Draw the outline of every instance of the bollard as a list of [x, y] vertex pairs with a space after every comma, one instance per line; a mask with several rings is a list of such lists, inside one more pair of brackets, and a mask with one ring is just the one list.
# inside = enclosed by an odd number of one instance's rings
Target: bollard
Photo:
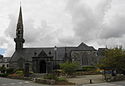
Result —
[[92, 84], [92, 79], [90, 79], [90, 84]]

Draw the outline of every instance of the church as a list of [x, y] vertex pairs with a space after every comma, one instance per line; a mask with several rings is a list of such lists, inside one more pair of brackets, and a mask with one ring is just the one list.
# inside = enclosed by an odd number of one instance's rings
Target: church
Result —
[[81, 43], [80, 45], [73, 47], [55, 47], [57, 46], [51, 47], [45, 47], [33, 48], [31, 47], [27, 48], [23, 47], [23, 45], [25, 42], [25, 40], [23, 36], [24, 30], [23, 25], [22, 10], [20, 5], [20, 7], [19, 15], [18, 19], [16, 31], [16, 38], [14, 38], [15, 44], [15, 51], [12, 56], [10, 60], [10, 64], [9, 65], [10, 68], [19, 69], [28, 69], [29, 71], [33, 71], [35, 73], [48, 73], [50, 72], [54, 69], [58, 68], [58, 65], [67, 61], [76, 61], [80, 63], [80, 65], [84, 66], [89, 65], [93, 65], [97, 63], [98, 59], [98, 49], [97, 51], [94, 47], [86, 45], [85, 43]]

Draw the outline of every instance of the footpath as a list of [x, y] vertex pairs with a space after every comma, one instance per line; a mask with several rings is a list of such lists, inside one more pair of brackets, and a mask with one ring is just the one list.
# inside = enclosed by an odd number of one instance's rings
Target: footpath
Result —
[[84, 75], [82, 76], [78, 76], [74, 78], [68, 78], [68, 81], [71, 82], [76, 83], [76, 85], [88, 84], [92, 83], [93, 84], [100, 83], [104, 83], [105, 81], [104, 80], [104, 76], [102, 75]]

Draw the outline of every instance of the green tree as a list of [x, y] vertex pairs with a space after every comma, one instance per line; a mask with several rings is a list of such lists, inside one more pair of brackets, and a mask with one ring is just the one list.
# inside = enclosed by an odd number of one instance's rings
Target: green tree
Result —
[[60, 67], [66, 74], [71, 75], [75, 72], [76, 72], [76, 70], [81, 66], [76, 62], [67, 62], [60, 64]]
[[1, 67], [0, 68], [1, 73], [5, 73], [6, 69], [7, 68], [3, 66]]
[[99, 62], [101, 63], [97, 66], [102, 67], [111, 67], [113, 69], [125, 71], [125, 65], [124, 67], [125, 63], [125, 51], [121, 48], [112, 48], [114, 49], [110, 49], [106, 50], [104, 54], [106, 56]]

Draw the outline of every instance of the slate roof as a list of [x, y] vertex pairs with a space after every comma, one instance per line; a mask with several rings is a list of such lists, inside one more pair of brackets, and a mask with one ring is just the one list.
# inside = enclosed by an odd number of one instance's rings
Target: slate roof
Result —
[[108, 49], [106, 48], [99, 48], [97, 52], [97, 55], [100, 56], [104, 56], [104, 52]]
[[9, 57], [4, 57], [0, 59], [0, 63], [8, 63], [9, 62], [11, 58]]
[[96, 49], [94, 47], [86, 45], [86, 44], [82, 42], [78, 47], [78, 50], [82, 50], [89, 51], [96, 51]]
[[[16, 61], [20, 58], [22, 58], [26, 60], [27, 61], [32, 61], [32, 57], [36, 57], [39, 56], [42, 51], [43, 51], [48, 55], [46, 56], [51, 56], [55, 57], [55, 54], [54, 47], [44, 47], [42, 48], [24, 48], [20, 51], [15, 51], [11, 59], [11, 61]], [[75, 50], [88, 51], [96, 51], [96, 49], [95, 49], [91, 46], [87, 46], [86, 44], [82, 43], [77, 47], [57, 47], [56, 54], [56, 59], [59, 60], [63, 60], [65, 56], [65, 53], [70, 54], [70, 52]]]

